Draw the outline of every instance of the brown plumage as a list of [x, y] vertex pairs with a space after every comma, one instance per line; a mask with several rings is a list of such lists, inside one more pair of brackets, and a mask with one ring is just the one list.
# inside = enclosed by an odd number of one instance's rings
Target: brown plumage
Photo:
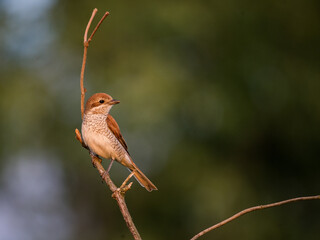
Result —
[[119, 101], [113, 99], [110, 95], [103, 93], [96, 93], [88, 99], [85, 107], [85, 111], [82, 126], [82, 134], [84, 141], [92, 152], [104, 158], [110, 158], [117, 161], [128, 168], [129, 170], [133, 171], [135, 177], [141, 185], [145, 187], [148, 191], [157, 190], [156, 186], [152, 183], [134, 163], [129, 154], [127, 145], [121, 133], [118, 125], [114, 118], [109, 113], [112, 106], [119, 103]]
[[120, 131], [120, 129], [117, 123], [113, 117], [109, 114], [108, 113], [107, 119], [107, 121], [106, 119], [109, 128], [113, 133], [124, 148], [128, 153], [128, 148], [126, 143]]

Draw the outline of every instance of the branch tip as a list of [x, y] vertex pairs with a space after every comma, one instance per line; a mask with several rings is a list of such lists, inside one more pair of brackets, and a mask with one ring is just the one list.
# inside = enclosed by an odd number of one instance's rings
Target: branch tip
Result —
[[99, 27], [107, 16], [109, 15], [109, 12], [108, 11], [106, 12], [105, 13], [96, 26], [88, 40], [88, 43], [91, 41], [94, 35], [98, 29]]
[[80, 133], [78, 129], [76, 127], [75, 132], [76, 136], [75, 136], [78, 141], [82, 144], [82, 138]]
[[253, 211], [260, 210], [264, 209], [278, 206], [286, 204], [293, 202], [305, 200], [316, 200], [320, 199], [320, 195], [315, 195], [317, 196], [313, 196], [299, 197], [290, 199], [282, 201], [269, 204], [252, 207], [245, 209], [222, 221], [202, 231], [194, 236], [191, 240], [195, 240], [207, 233], [224, 225], [240, 217], [241, 216]]

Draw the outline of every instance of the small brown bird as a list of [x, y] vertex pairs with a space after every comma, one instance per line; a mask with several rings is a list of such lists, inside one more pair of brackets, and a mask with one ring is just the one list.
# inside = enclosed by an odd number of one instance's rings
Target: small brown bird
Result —
[[86, 104], [82, 125], [82, 134], [84, 142], [89, 148], [91, 152], [104, 158], [115, 160], [129, 169], [129, 170], [134, 172], [134, 175], [138, 182], [149, 191], [157, 190], [157, 188], [142, 172], [134, 163], [130, 156], [126, 143], [121, 133], [118, 125], [114, 118], [109, 113], [113, 105], [120, 103], [109, 95], [105, 93], [96, 93], [89, 98]]

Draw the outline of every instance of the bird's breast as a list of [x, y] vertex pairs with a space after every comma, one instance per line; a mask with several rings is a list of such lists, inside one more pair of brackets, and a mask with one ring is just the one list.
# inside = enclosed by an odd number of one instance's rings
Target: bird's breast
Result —
[[117, 160], [121, 162], [125, 156], [126, 152], [109, 128], [105, 120], [101, 121], [97, 121], [100, 119], [95, 118], [91, 119], [85, 116], [82, 125], [82, 134], [85, 144], [89, 147], [91, 151], [100, 156], [104, 158], [109, 158]]

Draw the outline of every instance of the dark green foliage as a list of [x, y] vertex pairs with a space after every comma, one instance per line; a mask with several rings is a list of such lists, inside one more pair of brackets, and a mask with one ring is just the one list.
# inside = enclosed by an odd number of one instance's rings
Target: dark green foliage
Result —
[[[107, 9], [111, 14], [99, 29], [89, 48], [85, 78], [87, 97], [96, 92], [106, 92], [122, 102], [110, 111], [119, 124], [135, 162], [160, 190], [149, 194], [134, 181], [133, 189], [127, 193], [126, 200], [136, 225], [144, 239], [154, 240], [167, 239], [189, 239], [201, 230], [220, 221], [245, 208], [299, 196], [319, 194], [320, 150], [320, 22], [319, 1], [233, 1], [74, 1], [48, 0], [49, 6], [12, 13], [7, 0], [0, 7], [1, 42], [0, 47], [0, 128], [0, 213], [4, 208], [9, 217], [15, 216], [11, 209], [22, 209], [23, 214], [19, 217], [32, 225], [25, 229], [14, 223], [15, 231], [33, 239], [132, 239], [108, 188], [102, 184], [97, 172], [92, 166], [88, 154], [74, 138], [74, 129], [81, 127], [79, 79], [83, 48], [82, 44], [84, 30], [94, 6], [99, 9], [95, 24]], [[318, 239], [320, 202], [301, 202], [251, 214], [206, 235], [203, 239]], [[33, 207], [26, 195], [15, 195], [15, 191], [28, 192], [42, 182], [43, 176], [33, 184], [23, 174], [30, 172], [30, 179], [41, 171], [34, 168], [11, 171], [18, 163], [36, 161], [55, 165], [60, 170], [51, 174], [57, 194]], [[119, 186], [129, 172], [115, 163], [110, 174]], [[43, 227], [37, 225], [35, 212], [45, 219], [56, 214], [58, 220]], [[45, 196], [53, 191], [51, 184], [41, 195]], [[22, 177], [21, 183], [9, 180]], [[31, 201], [38, 201], [35, 193]], [[53, 234], [63, 230], [62, 236]]]

